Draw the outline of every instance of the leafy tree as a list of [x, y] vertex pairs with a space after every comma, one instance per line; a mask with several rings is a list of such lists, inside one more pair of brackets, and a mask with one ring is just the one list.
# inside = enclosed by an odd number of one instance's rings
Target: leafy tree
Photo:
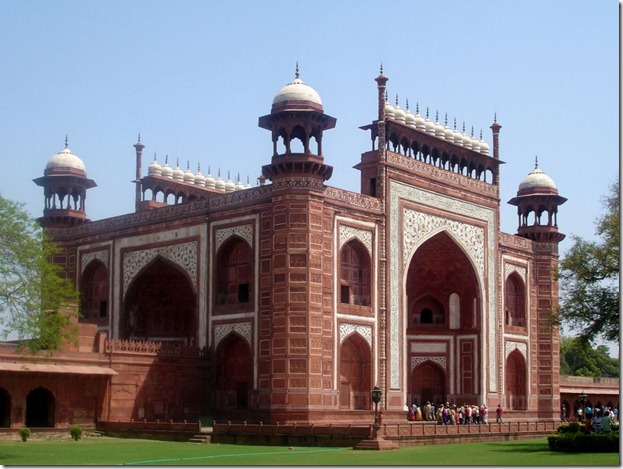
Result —
[[559, 311], [559, 320], [579, 331], [579, 338], [591, 342], [600, 337], [610, 341], [618, 342], [620, 337], [619, 306], [620, 196], [619, 179], [610, 185], [610, 193], [601, 200], [607, 212], [596, 221], [596, 234], [600, 237], [600, 241], [587, 241], [578, 236], [573, 236], [573, 245], [561, 262], [559, 276], [562, 293], [562, 305]]
[[560, 353], [560, 373], [564, 375], [581, 376], [619, 377], [619, 366], [620, 360], [609, 356], [608, 349], [605, 345], [601, 345], [596, 348], [594, 348], [587, 342], [579, 338], [561, 336]]
[[75, 341], [77, 328], [72, 322], [71, 314], [58, 312], [65, 306], [77, 303], [78, 295], [69, 279], [65, 278], [61, 268], [51, 262], [52, 257], [59, 249], [46, 237], [37, 222], [24, 210], [23, 205], [4, 198], [0, 195], [0, 320], [1, 336], [4, 340], [11, 334], [17, 337], [20, 349], [26, 348], [33, 354], [60, 349], [65, 341]]

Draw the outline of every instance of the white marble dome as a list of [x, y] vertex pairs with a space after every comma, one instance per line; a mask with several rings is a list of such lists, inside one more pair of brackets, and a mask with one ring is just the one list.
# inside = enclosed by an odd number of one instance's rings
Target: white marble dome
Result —
[[293, 81], [282, 87], [273, 99], [273, 107], [284, 102], [310, 102], [319, 106], [322, 108], [322, 101], [320, 96], [313, 88], [302, 81], [299, 76], [298, 65], [297, 67], [295, 77]]
[[553, 190], [557, 192], [557, 189], [553, 179], [546, 174], [538, 167], [538, 163], [536, 163], [534, 170], [529, 173], [521, 182], [518, 189], [519, 192], [531, 189], [541, 188], [549, 190]]
[[58, 172], [64, 170], [76, 170], [84, 172], [86, 175], [86, 169], [83, 161], [69, 150], [66, 146], [65, 148], [50, 158], [47, 163], [45, 170]]

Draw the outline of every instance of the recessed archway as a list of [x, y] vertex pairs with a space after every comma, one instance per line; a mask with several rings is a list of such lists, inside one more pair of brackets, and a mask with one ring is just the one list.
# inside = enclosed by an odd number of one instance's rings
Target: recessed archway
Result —
[[506, 387], [507, 408], [510, 410], [525, 410], [527, 407], [527, 392], [526, 379], [527, 373], [525, 359], [519, 350], [515, 350], [509, 354], [506, 363], [505, 383]]
[[[444, 399], [475, 400], [481, 391], [479, 372], [475, 364], [482, 362], [482, 337], [480, 320], [481, 298], [480, 284], [474, 265], [460, 244], [445, 230], [434, 235], [420, 245], [414, 253], [409, 263], [406, 275], [404, 331], [410, 344], [426, 342], [437, 347], [437, 356], [443, 357], [451, 368], [444, 371], [444, 377], [450, 377], [441, 392], [437, 384], [434, 400], [444, 393]], [[419, 396], [425, 390], [414, 380], [419, 378], [405, 369], [407, 376], [407, 389]], [[413, 358], [427, 352], [420, 346], [418, 351], [413, 350], [408, 353], [404, 363], [409, 364]]]
[[54, 427], [55, 421], [55, 399], [52, 393], [47, 388], [39, 387], [32, 390], [28, 395], [26, 399], [26, 420], [25, 425], [30, 428], [39, 427]]
[[122, 338], [129, 339], [178, 341], [193, 345], [196, 339], [196, 302], [196, 295], [189, 279], [182, 269], [158, 256], [154, 261], [144, 268], [131, 285], [126, 296], [124, 313], [120, 327]]
[[88, 264], [82, 275], [80, 286], [81, 320], [94, 321], [105, 320], [108, 315], [109, 279], [108, 269], [100, 260], [94, 260]]
[[216, 405], [218, 410], [248, 409], [250, 404], [249, 398], [253, 388], [253, 358], [250, 346], [245, 340], [235, 333], [231, 333], [221, 341], [215, 353], [216, 373]]
[[5, 428], [10, 428], [11, 424], [11, 399], [10, 395], [4, 388], [0, 388], [0, 427]]
[[415, 403], [419, 406], [424, 405], [429, 402], [437, 407], [437, 403], [446, 403], [446, 378], [444, 370], [438, 365], [431, 361], [425, 361], [416, 367], [413, 371], [412, 375], [410, 393], [412, 402], [407, 403], [410, 404]]
[[353, 334], [344, 340], [340, 348], [339, 358], [340, 390], [340, 407], [348, 409], [370, 409], [371, 371], [371, 352], [367, 342], [358, 334]]

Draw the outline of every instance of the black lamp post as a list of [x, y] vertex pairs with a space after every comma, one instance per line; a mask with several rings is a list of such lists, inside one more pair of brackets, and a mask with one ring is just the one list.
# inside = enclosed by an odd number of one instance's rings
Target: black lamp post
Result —
[[375, 414], [374, 425], [376, 429], [380, 426], [378, 420], [378, 405], [381, 400], [382, 393], [381, 389], [377, 386], [375, 386], [372, 391], [372, 401], [374, 402], [375, 406]]
[[583, 393], [585, 392], [583, 390], [582, 393], [578, 396], [580, 403], [582, 407], [582, 419], [580, 420], [584, 421], [585, 417], [585, 407], [587, 399], [587, 394]]

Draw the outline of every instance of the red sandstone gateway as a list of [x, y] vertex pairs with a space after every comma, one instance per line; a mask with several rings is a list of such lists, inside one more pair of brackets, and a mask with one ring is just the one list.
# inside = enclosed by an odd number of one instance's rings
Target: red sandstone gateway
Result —
[[[352, 192], [326, 185], [332, 174], [331, 159], [349, 155], [325, 155], [322, 150], [323, 132], [336, 126], [336, 119], [326, 114], [319, 94], [301, 79], [297, 68], [295, 79], [275, 95], [270, 113], [259, 118], [259, 127], [268, 130], [265, 166], [256, 169], [258, 186], [226, 173], [183, 169], [178, 161], [150, 162], [145, 175], [142, 170], [143, 142], [136, 142], [136, 212], [99, 221], [88, 220], [85, 204], [87, 190], [95, 186], [82, 160], [66, 147], [50, 159], [42, 176], [34, 181], [44, 189], [45, 205], [40, 222], [63, 250], [56, 259], [81, 293], [80, 344], [33, 363], [19, 358], [8, 345], [0, 350], [0, 421], [4, 427], [65, 427], [102, 421], [194, 421], [207, 414], [219, 421], [277, 424], [300, 422], [369, 423], [372, 410], [371, 388], [381, 387], [384, 424], [404, 420], [403, 403], [504, 404], [505, 418], [560, 419], [561, 383], [558, 373], [558, 329], [549, 327], [549, 312], [558, 306], [555, 272], [558, 260], [558, 208], [566, 200], [537, 165], [519, 185], [518, 195], [508, 202], [518, 208], [518, 234], [500, 233], [500, 124], [494, 118], [491, 146], [482, 139], [431, 117], [386, 101], [388, 77], [378, 75], [378, 116], [361, 128], [371, 134], [372, 149], [351, 157], [360, 175], [361, 191]], [[602, 398], [618, 401], [617, 391]]]

